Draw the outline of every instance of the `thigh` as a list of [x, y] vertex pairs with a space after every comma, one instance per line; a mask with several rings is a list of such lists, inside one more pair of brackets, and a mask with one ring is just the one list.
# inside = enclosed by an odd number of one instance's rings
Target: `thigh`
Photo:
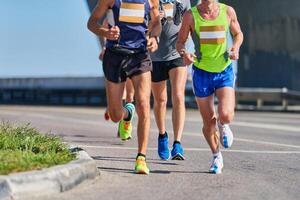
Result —
[[120, 108], [123, 106], [122, 103], [122, 98], [125, 86], [125, 82], [119, 83], [115, 83], [108, 80], [106, 80], [106, 89], [107, 101], [109, 109], [114, 108]]
[[151, 86], [151, 74], [150, 72], [146, 72], [139, 75], [134, 76], [131, 78], [134, 88], [135, 92], [135, 96], [137, 103], [141, 102], [143, 100], [148, 100], [150, 105]]
[[127, 79], [126, 82], [126, 92], [129, 94], [134, 95], [134, 89], [133, 84], [131, 80], [132, 79]]
[[154, 96], [155, 101], [158, 101], [162, 99], [164, 100], [167, 99], [167, 90], [166, 81], [161, 81], [159, 82], [152, 82], [151, 86], [152, 90], [153, 98]]
[[172, 95], [181, 94], [179, 95], [184, 95], [185, 88], [186, 84], [187, 76], [187, 68], [184, 66], [178, 66], [180, 67], [172, 68], [169, 72], [170, 81], [171, 83]]

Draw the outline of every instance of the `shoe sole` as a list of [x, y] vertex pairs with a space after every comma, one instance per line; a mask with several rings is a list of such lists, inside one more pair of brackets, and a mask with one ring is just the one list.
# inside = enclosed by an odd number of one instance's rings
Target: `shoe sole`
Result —
[[219, 174], [222, 174], [222, 170], [217, 170], [219, 171], [209, 171], [210, 174], [217, 174], [215, 175]]
[[131, 139], [131, 137], [130, 137], [123, 139], [124, 138], [120, 139], [123, 141], [127, 141]]
[[117, 132], [117, 136], [119, 139], [120, 137], [122, 141], [127, 141], [131, 139], [133, 137], [129, 137], [125, 139], [121, 138], [119, 131]]
[[185, 158], [182, 154], [178, 153], [176, 155], [172, 157], [172, 160], [185, 160]]
[[170, 154], [168, 158], [162, 158], [160, 155], [159, 157], [161, 160], [166, 161], [170, 159], [171, 158]]
[[142, 170], [138, 171], [135, 171], [136, 174], [147, 175], [149, 175], [149, 171], [148, 173]]

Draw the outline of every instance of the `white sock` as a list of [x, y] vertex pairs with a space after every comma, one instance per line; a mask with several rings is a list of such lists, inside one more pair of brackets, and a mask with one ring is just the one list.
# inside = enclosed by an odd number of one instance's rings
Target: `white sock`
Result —
[[217, 153], [213, 153], [213, 156], [214, 158], [218, 157], [222, 157], [222, 155], [220, 151]]

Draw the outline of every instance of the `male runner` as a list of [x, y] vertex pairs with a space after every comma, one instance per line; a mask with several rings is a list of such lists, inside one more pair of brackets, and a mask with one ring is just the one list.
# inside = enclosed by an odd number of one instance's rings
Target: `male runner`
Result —
[[[182, 59], [176, 49], [176, 43], [178, 34], [181, 24], [183, 13], [190, 8], [190, 0], [160, 0], [160, 14], [162, 26], [162, 32], [160, 37], [160, 41], [158, 46], [158, 50], [151, 55], [153, 63], [152, 80], [152, 93], [154, 97], [154, 110], [155, 118], [159, 133], [158, 140], [158, 154], [161, 159], [166, 160], [170, 158], [177, 160], [184, 160], [184, 152], [180, 142], [184, 126], [185, 114], [185, 87], [187, 76], [187, 69]], [[170, 79], [172, 99], [172, 117], [174, 137], [173, 148], [170, 155], [168, 134], [166, 133], [165, 122], [167, 99], [167, 80]]]
[[[117, 135], [119, 137], [124, 141], [131, 139], [132, 125], [131, 121], [122, 121], [122, 119], [119, 123]], [[134, 100], [134, 88], [131, 80], [129, 79], [127, 79], [125, 85], [125, 90], [124, 90], [122, 98], [123, 104], [127, 104], [129, 103], [133, 104]], [[100, 60], [103, 61], [104, 54], [106, 49], [106, 38], [105, 38], [101, 36], [99, 38], [101, 46], [101, 51], [99, 57]], [[108, 14], [103, 22], [103, 26], [104, 26], [109, 29], [109, 23], [111, 23], [110, 25], [113, 26], [115, 25], [113, 17], [113, 15], [109, 14]], [[108, 113], [108, 109], [105, 110], [104, 116], [105, 120], [109, 120], [110, 118], [109, 114]], [[120, 129], [123, 129], [121, 128], [125, 129], [125, 131], [121, 131], [121, 133], [120, 133]], [[124, 123], [126, 123], [129, 125], [125, 126], [124, 127]], [[108, 11], [111, 12], [112, 12], [112, 10]], [[119, 134], [121, 134], [122, 132], [122, 135]]]
[[[160, 34], [161, 28], [159, 17], [158, 0], [99, 0], [97, 5], [92, 14], [88, 22], [88, 28], [97, 35], [107, 38], [106, 49], [103, 60], [103, 69], [106, 80], [106, 89], [108, 104], [108, 109], [111, 120], [117, 122], [121, 121], [127, 127], [127, 122], [132, 120], [134, 112], [134, 106], [131, 104], [126, 104], [123, 108], [122, 99], [126, 79], [131, 78], [135, 90], [136, 106], [138, 117], [138, 125], [137, 129], [138, 139], [138, 153], [136, 159], [135, 172], [142, 174], [149, 174], [149, 169], [146, 164], [146, 152], [150, 127], [150, 105], [151, 83], [151, 77], [152, 63], [148, 51], [153, 52], [157, 49], [157, 38]], [[115, 25], [108, 28], [97, 23], [99, 19], [103, 18], [110, 8], [114, 16]], [[119, 130], [126, 132], [126, 128]], [[151, 17], [151, 22], [148, 18], [149, 14]], [[120, 135], [127, 135], [123, 133]]]
[[[188, 12], [184, 16], [177, 44], [177, 49], [184, 59], [186, 64], [194, 63], [193, 68], [193, 85], [198, 107], [202, 116], [203, 122], [203, 133], [213, 153], [213, 160], [209, 172], [218, 174], [222, 172], [223, 164], [223, 159], [218, 144], [219, 140], [216, 132], [218, 127], [220, 135], [220, 142], [226, 148], [231, 147], [233, 140], [233, 134], [229, 127], [234, 115], [235, 96], [234, 85], [235, 79], [231, 60], [237, 60], [239, 56], [239, 50], [243, 40], [243, 35], [235, 11], [232, 7], [216, 2], [216, 0], [203, 0], [200, 4], [194, 7]], [[191, 32], [195, 46], [195, 55], [187, 52], [184, 47], [187, 37]], [[233, 46], [228, 49], [226, 35], [230, 31], [233, 36]], [[218, 99], [218, 116], [216, 116], [214, 105], [214, 93]]]

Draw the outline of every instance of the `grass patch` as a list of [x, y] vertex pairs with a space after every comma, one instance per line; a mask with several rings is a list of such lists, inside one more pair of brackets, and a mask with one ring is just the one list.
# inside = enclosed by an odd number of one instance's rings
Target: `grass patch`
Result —
[[43, 134], [28, 125], [18, 126], [14, 126], [8, 123], [0, 123], [0, 175], [6, 175], [10, 173], [17, 172], [33, 170], [45, 168], [56, 165], [63, 164], [67, 163], [72, 160], [75, 159], [76, 155], [68, 150], [68, 146], [62, 142], [61, 138], [51, 135], [47, 134]]

